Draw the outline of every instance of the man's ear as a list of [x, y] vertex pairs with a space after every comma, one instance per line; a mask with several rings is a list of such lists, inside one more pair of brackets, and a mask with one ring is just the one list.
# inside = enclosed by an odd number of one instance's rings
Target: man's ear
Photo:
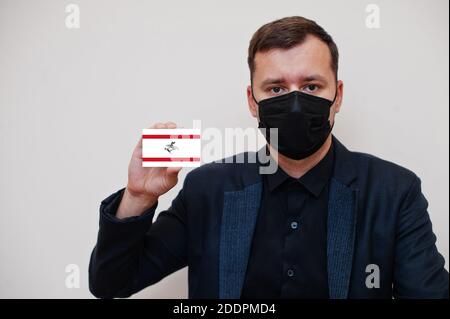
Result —
[[334, 108], [336, 114], [337, 113], [340, 111], [341, 104], [342, 106], [344, 88], [344, 84], [342, 80], [339, 80], [337, 84], [337, 95], [336, 100], [334, 104]]
[[258, 106], [254, 100], [252, 95], [251, 86], [252, 85], [248, 85], [247, 88], [246, 93], [247, 91], [247, 98], [249, 110], [253, 117], [257, 118], [258, 114]]

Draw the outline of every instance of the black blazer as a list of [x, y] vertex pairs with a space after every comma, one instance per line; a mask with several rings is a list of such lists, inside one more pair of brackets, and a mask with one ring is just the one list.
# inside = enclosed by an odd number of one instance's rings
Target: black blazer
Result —
[[[114, 216], [124, 189], [118, 191], [101, 202], [100, 209], [100, 225], [97, 243], [92, 253], [89, 268], [89, 285], [91, 293], [100, 298], [126, 297], [158, 281], [175, 271], [188, 266], [189, 298], [239, 298], [243, 284], [262, 191], [262, 181], [259, 169], [261, 162], [255, 163], [208, 163], [188, 173], [181, 189], [169, 208], [161, 212], [154, 223], [152, 220], [158, 203], [139, 217], [132, 217], [120, 220]], [[371, 155], [349, 151], [333, 136], [335, 162], [330, 187], [328, 212], [327, 249], [328, 277], [330, 298], [448, 298], [448, 273], [444, 268], [444, 259], [437, 250], [435, 244], [436, 239], [427, 210], [427, 201], [421, 192], [420, 179], [412, 172], [402, 167]], [[370, 281], [379, 269], [379, 288], [368, 285], [366, 281]], [[236, 155], [230, 159], [236, 162]], [[257, 154], [264, 152], [264, 147]]]

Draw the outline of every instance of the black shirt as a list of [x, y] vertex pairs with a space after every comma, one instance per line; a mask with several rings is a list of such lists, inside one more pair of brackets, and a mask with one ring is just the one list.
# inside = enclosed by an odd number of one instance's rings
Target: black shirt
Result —
[[327, 257], [327, 224], [328, 202], [328, 183], [332, 174], [334, 157], [333, 144], [322, 160], [299, 179], [292, 178], [279, 167], [275, 173], [263, 175], [263, 196], [254, 234], [246, 275], [241, 298], [328, 298]]

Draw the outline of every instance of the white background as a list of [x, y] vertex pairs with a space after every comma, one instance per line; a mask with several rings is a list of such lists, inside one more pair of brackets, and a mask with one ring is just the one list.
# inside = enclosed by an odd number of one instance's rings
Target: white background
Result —
[[[126, 184], [128, 162], [142, 129], [155, 122], [171, 120], [189, 129], [195, 119], [202, 120], [202, 128], [256, 127], [256, 120], [248, 113], [245, 91], [249, 76], [246, 60], [249, 40], [258, 27], [272, 20], [291, 15], [302, 15], [317, 21], [334, 37], [341, 54], [339, 78], [345, 82], [344, 102], [333, 132], [349, 149], [367, 152], [407, 167], [421, 177], [440, 251], [448, 262], [449, 240], [449, 194], [448, 0], [320, 1], [281, 0], [223, 1], [110, 1], [74, 1], [81, 9], [81, 29], [70, 30], [65, 27], [65, 7], [70, 1], [30, 0], [0, 0], [0, 298], [91, 298], [87, 284], [87, 270], [90, 253], [96, 242], [99, 201]], [[140, 293], [135, 298], [187, 297], [187, 272], [185, 268]], [[66, 264], [76, 264], [80, 266], [81, 286], [78, 290], [65, 288]], [[366, 4], [377, 3], [381, 11], [381, 29], [366, 28]], [[182, 169], [178, 186], [160, 199], [159, 209], [168, 208], [189, 169]]]

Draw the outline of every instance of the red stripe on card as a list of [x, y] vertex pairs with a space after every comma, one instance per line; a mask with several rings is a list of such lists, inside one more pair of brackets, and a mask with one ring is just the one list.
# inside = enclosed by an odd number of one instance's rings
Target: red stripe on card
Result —
[[167, 157], [145, 157], [141, 159], [146, 162], [173, 162], [184, 161], [193, 162], [200, 161], [200, 158], [194, 157], [177, 157], [179, 158], [171, 157], [173, 158]]
[[144, 139], [199, 139], [200, 137], [200, 135], [192, 134], [184, 135], [172, 134], [174, 135], [166, 134], [168, 135], [156, 134], [146, 134], [141, 136]]

